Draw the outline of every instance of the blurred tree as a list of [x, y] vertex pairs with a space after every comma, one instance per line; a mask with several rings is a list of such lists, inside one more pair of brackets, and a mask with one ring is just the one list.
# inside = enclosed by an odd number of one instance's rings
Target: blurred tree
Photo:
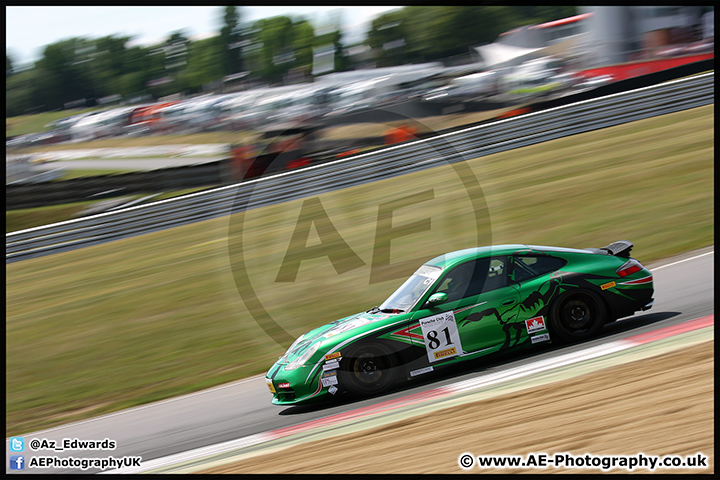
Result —
[[342, 32], [340, 28], [337, 28], [332, 35], [332, 42], [335, 49], [335, 71], [345, 71], [348, 66], [348, 61], [345, 50], [345, 47], [342, 40]]
[[577, 6], [571, 6], [555, 5], [551, 6], [524, 5], [515, 7], [518, 11], [518, 17], [522, 19], [522, 25], [543, 23], [556, 20], [567, 17], [572, 16], [577, 14]]
[[187, 65], [188, 49], [190, 42], [183, 31], [179, 30], [171, 34], [153, 56], [153, 70], [157, 72], [157, 76], [152, 81], [154, 85], [151, 91], [155, 97], [162, 97], [184, 91], [186, 87], [184, 71]]
[[373, 20], [371, 24], [371, 29], [368, 33], [368, 45], [377, 52], [377, 66], [381, 67], [385, 66], [398, 65], [409, 62], [409, 51], [408, 40], [410, 37], [409, 11], [406, 7], [404, 9], [391, 11], [380, 16]]
[[37, 86], [39, 90], [34, 96], [49, 110], [63, 108], [66, 103], [75, 102], [81, 102], [85, 105], [93, 105], [95, 100], [95, 86], [92, 82], [88, 64], [96, 47], [92, 41], [82, 38], [70, 38], [47, 46], [44, 50], [43, 56], [36, 64], [39, 74]]
[[165, 46], [164, 50], [165, 54], [166, 69], [170, 72], [175, 72], [185, 67], [187, 63], [188, 45], [191, 43], [182, 30], [172, 33], [170, 36], [165, 42]]
[[13, 64], [12, 60], [10, 56], [6, 54], [6, 78], [9, 78], [12, 74], [13, 76]]
[[185, 72], [186, 78], [186, 85], [190, 93], [198, 93], [202, 91], [203, 86], [212, 82], [218, 80], [224, 76], [223, 66], [224, 50], [224, 45], [220, 37], [211, 37], [211, 38], [195, 41], [190, 44], [188, 55], [188, 64]]
[[302, 67], [311, 66], [313, 59], [313, 47], [315, 34], [314, 29], [311, 23], [305, 19], [301, 19], [293, 22], [293, 49], [295, 58], [294, 63], [294, 67]]
[[244, 38], [240, 13], [237, 6], [225, 6], [223, 18], [224, 23], [221, 29], [221, 35], [223, 51], [222, 64], [223, 75], [229, 75], [241, 72], [243, 71], [243, 44]]
[[258, 39], [262, 45], [260, 56], [260, 74], [266, 80], [272, 82], [280, 82], [288, 71], [295, 63], [295, 58], [293, 46], [293, 23], [290, 17], [286, 16], [279, 16], [260, 20], [255, 23], [255, 27], [258, 31]]
[[38, 72], [37, 68], [16, 73], [6, 80], [6, 117], [10, 117], [25, 114], [34, 109], [34, 107], [41, 105], [35, 97]]
[[117, 80], [117, 84], [118, 88], [117, 93], [126, 99], [130, 99], [136, 96], [140, 96], [144, 93], [146, 80], [143, 72], [139, 71], [122, 74]]
[[121, 74], [118, 80], [119, 89], [117, 93], [128, 99], [135, 97], [142, 96], [145, 90], [145, 85], [147, 81], [151, 80], [148, 69], [150, 50], [144, 47], [134, 46], [136, 47], [126, 48], [123, 55]]
[[84, 65], [91, 81], [94, 86], [94, 91], [97, 97], [100, 98], [111, 95], [119, 94], [121, 89], [120, 79], [125, 72], [125, 65], [124, 65], [126, 50], [125, 46], [131, 37], [122, 37], [108, 36], [93, 40], [94, 48], [91, 55], [87, 57], [87, 65]]

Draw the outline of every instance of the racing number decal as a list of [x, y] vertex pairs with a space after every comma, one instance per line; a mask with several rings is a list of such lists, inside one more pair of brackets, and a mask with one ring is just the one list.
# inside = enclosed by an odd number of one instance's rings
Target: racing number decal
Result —
[[429, 361], [433, 362], [457, 355], [462, 353], [462, 348], [453, 310], [419, 320], [421, 326]]

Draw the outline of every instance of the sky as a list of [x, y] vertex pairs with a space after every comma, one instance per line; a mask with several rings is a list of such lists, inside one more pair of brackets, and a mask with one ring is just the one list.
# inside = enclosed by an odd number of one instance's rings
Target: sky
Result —
[[[6, 52], [17, 66], [40, 60], [45, 46], [67, 38], [75, 37], [98, 38], [111, 35], [134, 37], [133, 42], [142, 45], [151, 45], [161, 42], [168, 34], [183, 29], [191, 39], [206, 38], [218, 33], [223, 23], [222, 16], [224, 7], [214, 6], [146, 7], [96, 7], [76, 6], [72, 7], [44, 6], [6, 6]], [[331, 13], [339, 9], [344, 33], [343, 40], [345, 44], [357, 42], [363, 39], [372, 19], [386, 11], [402, 8], [397, 6], [371, 6], [349, 7], [327, 6], [253, 6], [240, 8], [243, 21], [250, 22], [279, 15], [302, 16], [310, 21], [316, 27], [329, 21]]]

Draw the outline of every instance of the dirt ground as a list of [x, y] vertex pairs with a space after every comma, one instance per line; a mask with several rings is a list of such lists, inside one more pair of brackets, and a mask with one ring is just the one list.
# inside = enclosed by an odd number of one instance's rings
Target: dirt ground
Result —
[[[565, 452], [575, 455], [693, 455], [701, 453], [707, 456], [708, 468], [660, 469], [654, 472], [708, 474], [714, 472], [714, 342], [706, 342], [691, 348], [603, 370], [573, 379], [439, 411], [430, 418], [417, 417], [357, 433], [313, 442], [204, 471], [199, 473], [335, 474], [356, 473], [368, 474], [457, 473], [601, 473], [600, 469], [511, 468], [499, 470], [472, 468], [464, 471], [458, 464], [459, 455], [467, 452], [473, 455], [526, 455], [530, 453], [546, 453], [550, 455]], [[632, 473], [650, 473], [649, 469], [637, 468]], [[610, 473], [628, 473], [623, 469], [614, 469]]]

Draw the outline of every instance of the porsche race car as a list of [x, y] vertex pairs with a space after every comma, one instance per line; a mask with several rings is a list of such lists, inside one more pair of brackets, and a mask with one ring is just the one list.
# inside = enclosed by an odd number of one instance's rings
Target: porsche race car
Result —
[[266, 382], [273, 395], [272, 403], [280, 405], [303, 404], [346, 392], [363, 396], [376, 395], [386, 391], [399, 381], [412, 379], [429, 372], [500, 351], [530, 347], [548, 342], [575, 342], [594, 337], [607, 323], [650, 308], [653, 303], [653, 280], [651, 272], [629, 254], [634, 245], [628, 241], [619, 241], [602, 248], [576, 249], [518, 244], [471, 248], [442, 255], [425, 263], [379, 306], [323, 325], [299, 337], [266, 374]]

